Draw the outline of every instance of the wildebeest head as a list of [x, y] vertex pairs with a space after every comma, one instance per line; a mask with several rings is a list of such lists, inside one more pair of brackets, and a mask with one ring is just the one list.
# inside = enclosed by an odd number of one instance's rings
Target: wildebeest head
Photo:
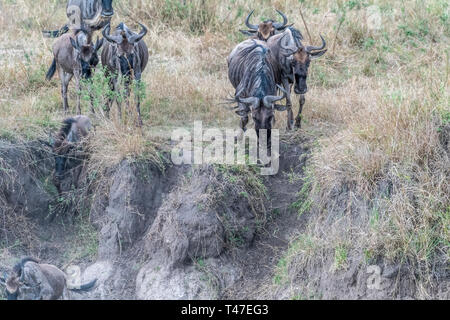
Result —
[[258, 39], [265, 41], [276, 33], [284, 31], [287, 26], [287, 22], [288, 22], [287, 18], [280, 10], [275, 10], [281, 15], [283, 19], [282, 23], [271, 20], [267, 20], [262, 22], [258, 25], [254, 25], [250, 23], [250, 18], [253, 14], [254, 10], [247, 16], [245, 23], [249, 30], [240, 30], [243, 34], [253, 36], [257, 36]]
[[[286, 96], [269, 96], [265, 96], [265, 97], [261, 99], [257, 97], [243, 98], [237, 98], [238, 102], [245, 104], [250, 110], [257, 134], [259, 134], [259, 130], [263, 129], [270, 130], [272, 129], [272, 125], [274, 121], [274, 114], [275, 110], [280, 111], [286, 110], [286, 106], [282, 105], [276, 104], [277, 101], [281, 100]], [[236, 112], [241, 116], [247, 112], [241, 110]]]
[[80, 63], [81, 70], [81, 74], [84, 79], [88, 79], [92, 77], [93, 69], [98, 65], [99, 61], [98, 54], [98, 50], [102, 47], [103, 43], [103, 39], [97, 39], [95, 45], [90, 41], [90, 37], [83, 32], [78, 32], [75, 37], [70, 39], [72, 46], [75, 50], [77, 63]]
[[7, 300], [16, 300], [18, 299], [20, 284], [20, 275], [13, 272], [13, 274], [9, 275], [4, 272], [2, 277], [1, 275], [0, 278], [0, 284], [4, 286], [5, 286], [5, 291]]
[[147, 28], [142, 24], [139, 25], [143, 28], [139, 34], [132, 33], [122, 22], [117, 28], [113, 35], [110, 35], [110, 24], [106, 25], [102, 33], [104, 37], [109, 43], [113, 44], [112, 53], [110, 57], [109, 57], [111, 65], [117, 65], [117, 60], [120, 67], [120, 71], [123, 76], [129, 77], [134, 70], [137, 62], [136, 52], [135, 48], [147, 33]]
[[114, 11], [112, 5], [112, 0], [102, 0], [102, 14], [101, 12], [102, 17], [110, 17], [114, 15]]
[[295, 78], [295, 85], [294, 90], [296, 94], [305, 94], [307, 91], [307, 83], [306, 83], [310, 61], [318, 58], [323, 55], [327, 51], [326, 46], [326, 42], [321, 35], [322, 42], [322, 46], [318, 47], [310, 46], [300, 46], [298, 50], [293, 54], [293, 58], [291, 62], [294, 76]]

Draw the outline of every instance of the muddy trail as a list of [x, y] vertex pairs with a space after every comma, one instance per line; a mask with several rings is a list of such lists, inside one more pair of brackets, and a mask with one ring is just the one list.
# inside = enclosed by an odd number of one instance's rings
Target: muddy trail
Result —
[[280, 147], [280, 169], [276, 175], [268, 177], [265, 182], [269, 197], [266, 204], [266, 208], [270, 213], [270, 218], [267, 223], [256, 235], [252, 247], [236, 256], [236, 261], [242, 271], [239, 280], [224, 292], [223, 299], [277, 299], [269, 288], [274, 280], [274, 271], [281, 257], [288, 247], [291, 240], [303, 230], [308, 217], [308, 213], [299, 213], [299, 208], [295, 205], [299, 200], [299, 193], [303, 186], [305, 177], [304, 169], [310, 154], [311, 141], [297, 134], [292, 137], [282, 139]]

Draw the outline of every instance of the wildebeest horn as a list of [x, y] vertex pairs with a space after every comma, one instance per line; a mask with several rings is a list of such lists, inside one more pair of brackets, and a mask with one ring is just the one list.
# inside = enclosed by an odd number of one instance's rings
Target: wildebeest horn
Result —
[[255, 30], [239, 30], [241, 33], [247, 36], [253, 36], [258, 32]]
[[255, 97], [251, 97], [247, 98], [242, 98], [244, 99], [238, 98], [238, 102], [239, 102], [250, 105], [251, 110], [252, 109], [256, 109], [258, 107], [259, 103], [259, 98]]
[[273, 104], [275, 102], [283, 99], [284, 97], [285, 99], [285, 95], [281, 96], [268, 96], [264, 97], [263, 102], [265, 107], [268, 108], [272, 109], [274, 107]]
[[278, 22], [273, 24], [273, 27], [278, 30], [285, 28], [288, 22], [288, 20], [285, 14], [278, 10], [275, 10], [282, 16], [283, 20], [283, 23], [278, 23]]
[[245, 23], [248, 28], [252, 30], [256, 30], [257, 31], [259, 27], [256, 25], [250, 24], [249, 19], [250, 21], [250, 18], [254, 12], [254, 10], [252, 10], [250, 14], [247, 17]]
[[148, 30], [143, 24], [139, 23], [139, 24], [142, 28], [141, 32], [137, 35], [135, 35], [131, 36], [128, 40], [128, 42], [133, 43], [139, 42], [143, 37], [147, 34]]
[[115, 43], [120, 44], [123, 40], [124, 39], [120, 36], [112, 36], [108, 33], [110, 33], [110, 24], [108, 23], [105, 27], [102, 32], [103, 37], [108, 41], [112, 43]]
[[326, 42], [322, 36], [321, 34], [320, 36], [322, 40], [322, 45], [321, 47], [307, 46], [306, 49], [307, 52], [310, 53], [313, 51], [318, 51], [323, 50], [326, 46]]

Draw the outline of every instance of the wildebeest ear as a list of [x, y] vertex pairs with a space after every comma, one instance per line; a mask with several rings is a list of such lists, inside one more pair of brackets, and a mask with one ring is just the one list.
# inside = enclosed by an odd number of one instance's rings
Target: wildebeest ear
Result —
[[74, 49], [75, 48], [77, 50], [79, 50], [79, 46], [76, 40], [72, 38], [70, 38], [71, 43]]
[[274, 106], [275, 110], [280, 111], [284, 111], [288, 108], [286, 107], [288, 106], [284, 105], [275, 104]]
[[291, 33], [289, 29], [282, 33], [285, 34], [280, 38], [279, 43], [281, 54], [284, 56], [289, 56], [295, 53], [298, 49], [293, 38]]
[[323, 55], [327, 52], [327, 49], [325, 49], [325, 50], [317, 52], [311, 53], [310, 55], [310, 59], [312, 60], [317, 59]]

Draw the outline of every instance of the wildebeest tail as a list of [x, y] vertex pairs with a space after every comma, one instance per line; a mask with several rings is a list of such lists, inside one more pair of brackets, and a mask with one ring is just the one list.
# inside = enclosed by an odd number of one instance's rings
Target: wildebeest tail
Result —
[[94, 287], [96, 283], [97, 279], [95, 279], [90, 282], [79, 286], [69, 286], [68, 284], [68, 289], [75, 292], [84, 292], [88, 291]]
[[50, 79], [54, 76], [56, 69], [56, 59], [53, 59], [52, 63], [46, 75], [46, 79], [48, 80], [52, 80]]
[[66, 24], [59, 30], [49, 31], [51, 30], [46, 30], [42, 31], [43, 36], [49, 38], [56, 38], [68, 32], [69, 30], [69, 28], [67, 24]]

